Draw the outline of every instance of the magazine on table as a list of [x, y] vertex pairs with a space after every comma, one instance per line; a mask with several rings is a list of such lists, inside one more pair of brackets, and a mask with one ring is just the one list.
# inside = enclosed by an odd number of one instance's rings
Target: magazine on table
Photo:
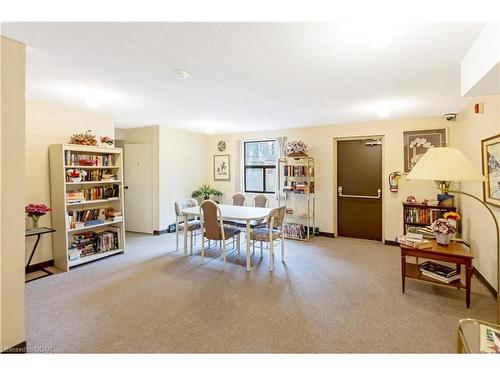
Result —
[[485, 353], [500, 354], [500, 330], [491, 327], [483, 324], [480, 324], [480, 352]]

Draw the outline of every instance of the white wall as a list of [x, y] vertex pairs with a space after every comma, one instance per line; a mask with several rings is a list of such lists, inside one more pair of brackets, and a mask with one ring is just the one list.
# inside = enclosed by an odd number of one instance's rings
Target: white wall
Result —
[[[475, 114], [473, 110], [473, 103], [465, 107], [460, 113], [455, 124], [451, 129], [457, 147], [471, 160], [478, 170], [482, 171], [481, 150], [481, 140], [495, 135], [500, 134], [500, 95], [476, 98], [476, 102], [484, 102], [484, 114]], [[492, 286], [497, 286], [497, 258], [496, 237], [494, 223], [486, 209], [477, 202], [467, 197], [461, 197], [460, 202], [463, 215], [462, 228], [464, 237], [470, 240], [475, 258], [474, 265]], [[483, 184], [479, 182], [465, 182], [459, 187], [464, 191], [480, 198], [483, 198]], [[500, 209], [490, 206], [495, 213], [500, 222]]]
[[[50, 182], [48, 148], [49, 144], [67, 143], [73, 133], [91, 130], [97, 137], [107, 135], [114, 138], [114, 122], [113, 117], [96, 112], [66, 107], [52, 103], [26, 100], [26, 162], [25, 199], [26, 203], [44, 203], [50, 207]], [[52, 248], [52, 236], [49, 234], [42, 236], [36, 253], [31, 263], [35, 264], [53, 259]], [[40, 226], [51, 226], [51, 217], [50, 213], [41, 217]], [[26, 240], [26, 252], [28, 257], [34, 244], [35, 238], [31, 237]], [[32, 225], [26, 218], [26, 226]]]
[[0, 352], [12, 347], [25, 341], [24, 302], [24, 237], [25, 233], [24, 220], [24, 190], [25, 168], [25, 46], [2, 36], [0, 40], [1, 60], [1, 148], [0, 165], [1, 177], [0, 200], [1, 209], [0, 218], [0, 287]]
[[[413, 195], [420, 200], [426, 198], [435, 199], [437, 193], [433, 183], [424, 181], [401, 181], [399, 193], [389, 193], [388, 176], [390, 172], [403, 170], [403, 131], [447, 127], [451, 124], [441, 117], [429, 118], [411, 119], [354, 124], [311, 127], [259, 132], [216, 135], [209, 136], [206, 158], [208, 182], [224, 192], [223, 202], [229, 202], [233, 193], [240, 190], [237, 183], [238, 163], [238, 141], [246, 139], [259, 139], [272, 138], [278, 136], [287, 136], [289, 141], [301, 139], [310, 147], [310, 156], [315, 157], [316, 225], [324, 232], [335, 233], [336, 229], [335, 215], [336, 185], [333, 140], [338, 137], [347, 137], [384, 135], [383, 203], [384, 219], [384, 239], [393, 240], [403, 232], [403, 225], [402, 203], [408, 195]], [[227, 144], [226, 153], [231, 155], [231, 181], [213, 181], [213, 155], [219, 154], [216, 145], [219, 140], [225, 140]]]
[[168, 229], [168, 225], [175, 223], [175, 217], [174, 204], [176, 200], [190, 198], [193, 190], [206, 181], [206, 163], [205, 159], [206, 151], [206, 136], [202, 134], [164, 127], [160, 127], [159, 138], [159, 200], [160, 204], [159, 221], [159, 226], [160, 230]]

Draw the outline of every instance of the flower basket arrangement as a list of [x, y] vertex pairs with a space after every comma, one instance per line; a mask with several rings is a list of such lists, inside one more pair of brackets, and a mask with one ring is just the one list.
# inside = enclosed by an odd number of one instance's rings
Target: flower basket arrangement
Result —
[[32, 229], [37, 229], [38, 227], [39, 218], [44, 215], [51, 210], [50, 208], [43, 204], [35, 204], [31, 203], [26, 206], [25, 207], [25, 212], [27, 216], [31, 218], [32, 222]]
[[287, 156], [307, 156], [308, 154], [308, 147], [304, 142], [299, 140], [300, 141], [294, 141], [288, 142], [287, 146], [286, 151]]
[[448, 245], [452, 236], [452, 235], [456, 233], [456, 227], [448, 222], [448, 219], [444, 218], [441, 218], [436, 220], [431, 224], [430, 228], [435, 234], [437, 243], [441, 245]]
[[220, 191], [213, 188], [209, 185], [207, 184], [203, 184], [196, 190], [192, 192], [192, 198], [198, 198], [203, 197], [203, 199], [210, 199], [211, 196], [221, 197], [224, 194]]
[[85, 170], [77, 169], [68, 169], [66, 172], [66, 174], [69, 178], [71, 182], [81, 182], [83, 177], [87, 176], [87, 172]]
[[111, 138], [107, 136], [102, 136], [104, 137], [100, 137], [100, 142], [99, 146], [104, 147], [110, 148], [114, 147], [114, 140]]
[[88, 130], [84, 133], [76, 133], [71, 136], [69, 144], [73, 144], [91, 146], [95, 146], [97, 145], [97, 141], [96, 136], [92, 134], [91, 130]]

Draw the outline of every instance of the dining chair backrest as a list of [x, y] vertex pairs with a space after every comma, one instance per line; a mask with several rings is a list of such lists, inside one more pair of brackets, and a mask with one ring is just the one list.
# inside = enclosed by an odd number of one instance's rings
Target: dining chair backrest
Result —
[[254, 199], [254, 206], [257, 207], [265, 208], [267, 205], [267, 198], [265, 195], [259, 194], [260, 195], [256, 195]]
[[205, 233], [205, 237], [212, 240], [218, 240], [223, 239], [223, 235], [222, 231], [223, 225], [221, 218], [220, 208], [216, 202], [212, 200], [204, 200], [200, 206], [200, 211], [202, 223]]
[[272, 209], [268, 216], [267, 222], [268, 226], [268, 228], [279, 228], [283, 225], [285, 214], [285, 206], [284, 206]]
[[198, 206], [198, 202], [196, 199], [190, 198], [188, 199], [182, 199], [175, 202], [175, 210], [176, 216], [182, 216], [182, 211], [187, 208], [194, 207]]
[[238, 206], [243, 206], [246, 198], [244, 194], [242, 193], [235, 193], [232, 197], [233, 205]]

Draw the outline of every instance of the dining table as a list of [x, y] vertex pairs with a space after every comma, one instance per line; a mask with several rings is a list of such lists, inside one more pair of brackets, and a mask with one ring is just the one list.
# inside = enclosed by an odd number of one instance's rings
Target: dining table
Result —
[[[246, 223], [246, 271], [251, 271], [250, 246], [250, 242], [251, 222], [267, 218], [272, 209], [273, 208], [267, 208], [244, 206], [242, 206], [219, 204], [221, 217], [219, 219], [230, 221], [238, 221]], [[183, 209], [182, 212], [185, 222], [189, 221], [189, 217], [196, 216], [200, 216], [200, 206], [196, 206]], [[184, 255], [187, 256], [187, 236], [184, 232]], [[202, 241], [202, 247], [203, 245], [203, 239]]]

